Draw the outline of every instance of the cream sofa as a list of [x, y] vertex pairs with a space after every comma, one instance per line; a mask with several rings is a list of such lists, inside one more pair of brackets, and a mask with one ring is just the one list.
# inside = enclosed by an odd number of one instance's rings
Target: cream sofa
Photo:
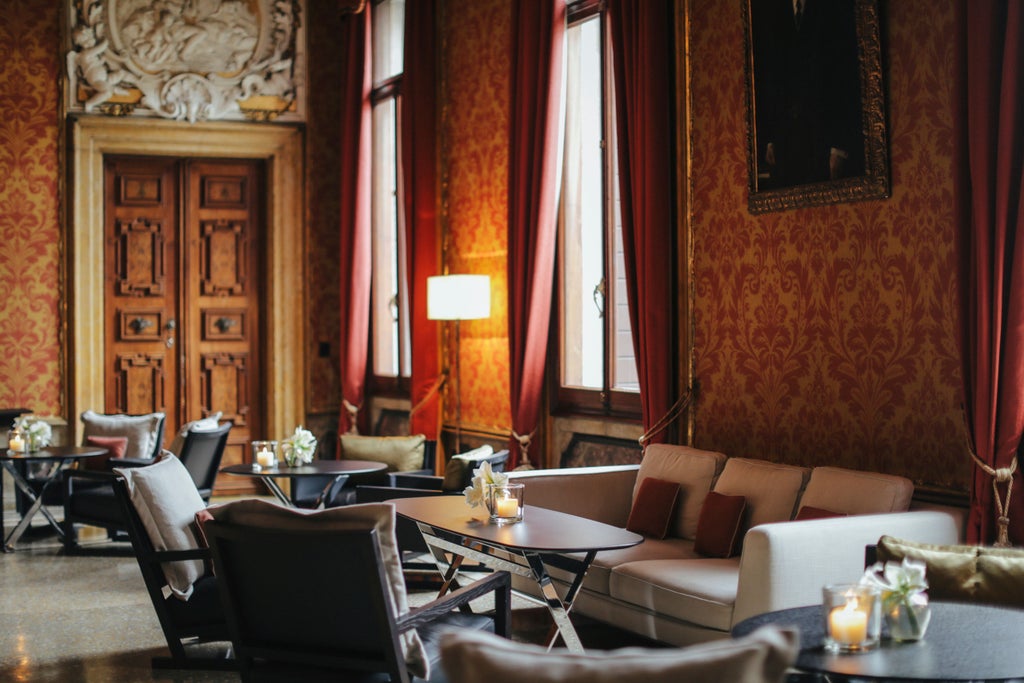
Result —
[[[954, 543], [959, 540], [962, 521], [953, 510], [909, 510], [914, 485], [902, 477], [830, 467], [806, 468], [741, 458], [681, 446], [649, 445], [641, 465], [521, 471], [509, 475], [526, 485], [525, 505], [555, 509], [625, 528], [641, 481], [648, 476], [680, 483], [680, 492], [666, 538], [649, 538], [633, 548], [598, 553], [572, 610], [664, 642], [681, 646], [726, 636], [735, 623], [756, 614], [820, 602], [822, 585], [857, 580], [863, 572], [865, 546], [886, 535], [927, 543]], [[703, 502], [710, 491], [746, 497], [746, 515], [742, 528], [742, 549], [737, 556], [723, 558], [700, 556], [693, 547]], [[827, 510], [847, 516], [791, 522], [803, 505]], [[537, 594], [531, 582], [514, 577], [516, 589]], [[551, 577], [565, 587], [566, 575], [554, 569]]]

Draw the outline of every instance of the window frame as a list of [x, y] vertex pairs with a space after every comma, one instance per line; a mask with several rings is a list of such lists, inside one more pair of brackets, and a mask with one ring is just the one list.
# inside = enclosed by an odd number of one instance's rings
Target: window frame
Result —
[[608, 96], [612, 83], [610, 44], [605, 3], [601, 0], [579, 0], [567, 4], [567, 27], [599, 16], [601, 49], [602, 95], [601, 127], [603, 135], [602, 152], [603, 258], [604, 284], [605, 291], [603, 324], [604, 344], [602, 364], [604, 386], [599, 389], [566, 386], [562, 384], [564, 355], [566, 340], [562, 330], [566, 306], [563, 296], [565, 282], [564, 253], [562, 245], [563, 227], [561, 201], [556, 254], [556, 286], [549, 348], [553, 362], [549, 364], [549, 382], [552, 413], [556, 415], [575, 414], [635, 420], [642, 419], [640, 392], [617, 389], [610, 386], [614, 372], [615, 336], [615, 316], [608, 313], [615, 305], [615, 281], [610, 276], [614, 271], [615, 241], [616, 189], [611, 186], [617, 181], [612, 164], [617, 151], [613, 148], [616, 132], [612, 128], [615, 104], [613, 97]]
[[[394, 146], [395, 152], [395, 188], [396, 242], [395, 267], [398, 279], [398, 338], [396, 352], [398, 359], [398, 375], [380, 375], [376, 373], [375, 363], [377, 352], [375, 340], [373, 293], [371, 289], [370, 322], [365, 383], [368, 395], [409, 398], [411, 390], [411, 355], [405, 364], [402, 359], [411, 352], [411, 327], [408, 274], [403, 244], [404, 218], [404, 205], [401, 195], [401, 130], [403, 73], [397, 73], [373, 84], [369, 94], [372, 122], [374, 109], [383, 103], [393, 101], [395, 110]], [[374, 159], [371, 155], [371, 179], [375, 176]], [[371, 245], [376, 231], [371, 224]], [[375, 0], [373, 4], [380, 4], [381, 0]], [[374, 220], [371, 209], [371, 222]], [[403, 335], [403, 320], [405, 328]]]

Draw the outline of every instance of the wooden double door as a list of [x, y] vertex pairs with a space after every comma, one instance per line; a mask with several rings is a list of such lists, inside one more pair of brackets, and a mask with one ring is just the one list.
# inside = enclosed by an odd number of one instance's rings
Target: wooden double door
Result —
[[[266, 420], [263, 393], [261, 334], [264, 288], [260, 279], [264, 221], [264, 169], [261, 161], [112, 156], [104, 158], [105, 306], [105, 412], [137, 414], [159, 411], [167, 413], [166, 446], [183, 423], [218, 413], [233, 423], [223, 465], [246, 462], [249, 439], [262, 437]], [[218, 494], [250, 491], [254, 484], [246, 477], [222, 477], [217, 480]]]

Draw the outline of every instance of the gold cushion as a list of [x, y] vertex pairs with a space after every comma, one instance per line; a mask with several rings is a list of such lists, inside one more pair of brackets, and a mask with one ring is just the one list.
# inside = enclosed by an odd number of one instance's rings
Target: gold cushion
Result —
[[421, 434], [412, 436], [384, 437], [352, 435], [347, 434], [340, 437], [341, 447], [341, 459], [374, 461], [386, 463], [389, 472], [408, 471], [422, 469], [423, 465], [425, 436]]
[[881, 562], [893, 561], [898, 562], [907, 557], [925, 563], [929, 595], [932, 599], [962, 601], [1024, 608], [1024, 550], [1017, 548], [998, 548], [982, 546], [924, 544], [883, 536], [877, 544], [877, 560]]
[[455, 491], [460, 490], [467, 484], [463, 483], [467, 478], [469, 472], [480, 467], [480, 462], [494, 455], [493, 446], [485, 445], [461, 454], [453, 455], [446, 465], [442, 488], [446, 491]]

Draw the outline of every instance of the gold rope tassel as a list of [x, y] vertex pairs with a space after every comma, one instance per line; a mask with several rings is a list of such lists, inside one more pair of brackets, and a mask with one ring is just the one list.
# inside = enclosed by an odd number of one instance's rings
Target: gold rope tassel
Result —
[[531, 442], [536, 430], [533, 431], [526, 435], [520, 435], [512, 428], [511, 434], [519, 444], [521, 453], [524, 461], [514, 469], [517, 471], [528, 470], [533, 470], [534, 468], [530, 460], [528, 452]]
[[348, 415], [349, 423], [349, 427], [347, 433], [358, 435], [357, 417], [361, 406], [355, 406], [345, 399], [343, 399], [343, 406]]
[[[997, 520], [998, 532], [995, 547], [1010, 547], [1008, 536], [1010, 503], [1012, 494], [1013, 476], [1017, 468], [1017, 458], [1015, 454], [1009, 467], [995, 469], [981, 461], [971, 448], [969, 452], [976, 465], [994, 479], [992, 483], [995, 507], [998, 514]], [[999, 484], [1006, 484], [1006, 497], [1004, 502], [999, 492]]]
[[692, 389], [688, 389], [686, 393], [679, 397], [670, 409], [646, 432], [638, 438], [641, 448], [645, 447], [647, 442], [665, 429], [682, 414], [682, 412], [688, 408], [692, 401], [693, 397], [693, 393]]

